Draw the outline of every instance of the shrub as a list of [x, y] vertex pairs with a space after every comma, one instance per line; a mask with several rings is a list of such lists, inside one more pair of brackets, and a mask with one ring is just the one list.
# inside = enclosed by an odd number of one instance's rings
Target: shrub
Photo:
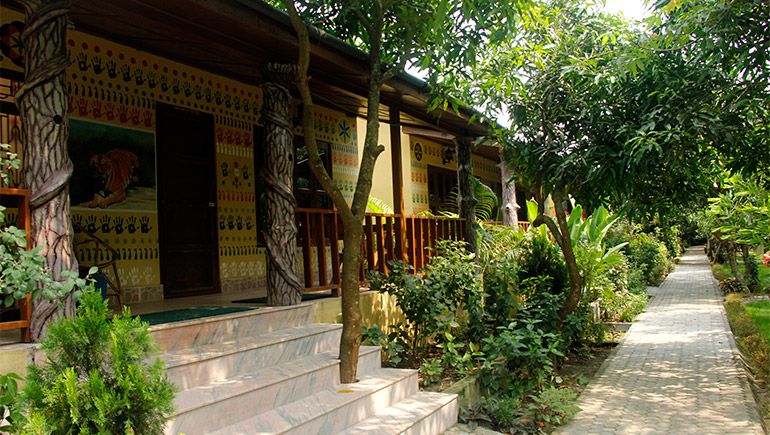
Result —
[[633, 236], [630, 242], [626, 247], [626, 252], [632, 264], [637, 268], [643, 271], [647, 284], [657, 286], [664, 278], [666, 273], [670, 270], [671, 266], [668, 256], [668, 251], [665, 245], [652, 237], [644, 233], [640, 233]]
[[517, 311], [521, 309], [522, 299], [519, 294], [518, 277], [518, 261], [512, 258], [508, 258], [500, 260], [491, 260], [484, 269], [483, 280], [484, 291], [486, 295], [484, 307], [492, 327], [503, 326], [508, 324]]
[[4, 375], [0, 375], [0, 433], [4, 434], [8, 431], [7, 433], [13, 433], [16, 431], [15, 424], [21, 419], [17, 412], [18, 385], [18, 381], [23, 380], [20, 376], [14, 373], [9, 373]]
[[732, 323], [736, 316], [741, 313], [746, 311], [743, 305], [743, 301], [742, 297], [738, 294], [733, 293], [726, 296], [724, 305], [728, 320]]
[[529, 231], [524, 240], [520, 261], [522, 266], [519, 272], [519, 280], [523, 281], [529, 278], [534, 278], [540, 276], [547, 276], [551, 278], [549, 288], [549, 292], [553, 294], [558, 294], [563, 293], [565, 289], [569, 287], [569, 279], [566, 264], [562, 258], [560, 249], [546, 237], [538, 231]]
[[623, 293], [618, 293], [609, 289], [604, 289], [600, 301], [600, 305], [604, 315], [607, 320], [623, 322], [630, 322], [647, 308], [648, 298], [646, 294], [635, 294], [627, 292]]
[[498, 387], [500, 383], [497, 374], [507, 371], [511, 389], [518, 394], [534, 389], [539, 389], [553, 372], [553, 361], [555, 357], [565, 355], [559, 350], [560, 342], [558, 334], [540, 329], [541, 320], [524, 320], [519, 323], [514, 321], [506, 327], [498, 327], [498, 334], [485, 338], [483, 350], [486, 356], [484, 364], [485, 369], [490, 370], [492, 376], [487, 377], [493, 387]]
[[502, 428], [510, 428], [520, 421], [521, 414], [522, 400], [518, 397], [509, 395], [497, 400], [491, 401], [488, 406], [491, 416], [497, 425]]
[[656, 234], [656, 238], [665, 245], [669, 258], [673, 260], [679, 257], [679, 256], [682, 251], [682, 241], [678, 226], [674, 225], [675, 226], [658, 227], [655, 232]]
[[25, 429], [28, 433], [118, 433], [161, 434], [168, 414], [173, 411], [173, 400], [176, 388], [166, 377], [162, 361], [157, 359], [150, 365], [143, 362], [156, 355], [158, 349], [145, 324], [137, 318], [131, 318], [129, 308], [124, 308], [123, 314], [108, 321], [107, 316], [112, 314], [102, 296], [94, 292], [85, 292], [74, 319], [59, 318], [50, 327], [42, 343], [47, 359], [47, 365], [43, 367], [31, 366], [22, 395], [22, 402], [27, 418]]
[[419, 369], [419, 373], [422, 379], [425, 384], [430, 384], [435, 383], [441, 380], [441, 376], [443, 372], [442, 361], [439, 359], [429, 360], [425, 359]]
[[757, 377], [761, 378], [766, 382], [770, 382], [770, 344], [759, 334], [753, 334], [742, 338], [739, 341], [740, 346], [742, 347], [752, 369]]
[[734, 334], [739, 337], [747, 337], [752, 335], [759, 334], [759, 328], [750, 315], [746, 312], [744, 307], [743, 311], [735, 317], [732, 322], [731, 321]]
[[382, 363], [387, 367], [394, 367], [399, 365], [406, 356], [406, 350], [404, 346], [403, 340], [399, 340], [399, 332], [392, 332], [386, 335], [375, 323], [370, 329], [362, 325], [362, 344], [371, 345], [380, 347]]
[[388, 293], [394, 296], [407, 321], [407, 325], [391, 325], [398, 332], [394, 338], [408, 351], [408, 356], [411, 362], [416, 362], [427, 347], [430, 338], [441, 332], [445, 332], [460, 326], [460, 322], [471, 331], [471, 339], [474, 335], [481, 336], [485, 333], [483, 296], [476, 278], [478, 267], [473, 260], [473, 255], [464, 250], [464, 242], [440, 241], [427, 269], [422, 270], [423, 274], [412, 274], [413, 268], [400, 262], [390, 262], [391, 268], [389, 275], [381, 274], [373, 274], [371, 288], [382, 293]]
[[527, 414], [532, 418], [536, 428], [548, 430], [556, 427], [570, 420], [581, 409], [574, 404], [578, 394], [567, 386], [559, 387], [549, 386], [536, 395], [531, 396], [533, 403], [528, 406]]
[[736, 278], [728, 278], [719, 282], [719, 287], [723, 294], [735, 293], [739, 293], [743, 291], [744, 287], [742, 283]]

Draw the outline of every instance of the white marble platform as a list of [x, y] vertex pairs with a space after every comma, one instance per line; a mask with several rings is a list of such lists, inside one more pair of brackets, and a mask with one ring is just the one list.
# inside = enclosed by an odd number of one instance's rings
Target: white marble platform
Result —
[[167, 364], [169, 379], [181, 388], [175, 400], [177, 409], [164, 432], [173, 435], [282, 433], [307, 434], [356, 433], [371, 432], [380, 433], [439, 434], [457, 421], [457, 396], [418, 392], [417, 370], [381, 369], [380, 351], [378, 347], [362, 346], [359, 351], [358, 371], [359, 383], [340, 385], [338, 352], [342, 324], [312, 324], [312, 304], [302, 304], [294, 307], [275, 307], [154, 326], [150, 328], [165, 350], [161, 357]]
[[272, 332], [234, 341], [212, 344], [167, 353], [161, 356], [167, 363], [169, 379], [185, 390], [291, 361], [300, 358], [331, 350], [337, 347], [340, 339], [342, 326], [334, 324], [311, 324]]

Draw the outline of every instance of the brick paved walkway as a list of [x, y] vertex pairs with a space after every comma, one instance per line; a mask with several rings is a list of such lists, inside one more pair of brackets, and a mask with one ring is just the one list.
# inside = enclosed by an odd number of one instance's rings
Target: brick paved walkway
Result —
[[581, 395], [577, 404], [582, 410], [571, 423], [556, 432], [561, 435], [614, 434], [762, 434], [755, 405], [742, 369], [737, 364], [735, 346], [722, 306], [722, 298], [711, 275], [709, 264], [701, 248], [692, 248], [684, 255], [676, 268], [659, 288], [649, 288], [653, 298], [647, 311], [640, 316], [628, 332], [624, 341], [611, 356]]

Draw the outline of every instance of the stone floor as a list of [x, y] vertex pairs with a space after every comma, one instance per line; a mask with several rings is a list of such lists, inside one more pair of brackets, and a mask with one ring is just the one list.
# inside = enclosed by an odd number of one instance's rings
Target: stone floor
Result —
[[742, 368], [739, 364], [734, 341], [723, 310], [722, 297], [711, 274], [710, 266], [701, 248], [691, 248], [661, 286], [654, 290], [654, 296], [647, 311], [638, 318], [617, 350], [611, 355], [580, 397], [577, 404], [582, 410], [571, 423], [559, 429], [557, 434], [699, 434], [762, 434], [756, 407]]

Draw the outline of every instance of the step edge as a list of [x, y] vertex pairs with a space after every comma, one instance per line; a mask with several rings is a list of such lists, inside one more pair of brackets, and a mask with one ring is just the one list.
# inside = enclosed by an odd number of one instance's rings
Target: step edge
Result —
[[[215, 355], [208, 356], [191, 361], [177, 362], [170, 362], [162, 357], [165, 355], [180, 355], [193, 349], [211, 346], [223, 345], [229, 343], [234, 343], [247, 340], [236, 340], [200, 346], [164, 353], [157, 357], [165, 362], [166, 369], [174, 368], [197, 363], [236, 354], [241, 352], [253, 350], [278, 344], [305, 338], [336, 331], [341, 329], [341, 325], [333, 324], [309, 324], [286, 329], [291, 329], [308, 327], [312, 325], [332, 325], [335, 327], [320, 328], [312, 330], [306, 334], [291, 337], [287, 339], [268, 341], [220, 352]], [[280, 330], [262, 334], [259, 335], [277, 334], [280, 331], [286, 330]]]
[[[239, 392], [219, 397], [215, 400], [209, 400], [188, 408], [181, 409], [177, 409], [173, 415], [173, 417], [200, 409], [220, 401], [230, 400], [249, 393], [293, 380], [304, 375], [317, 372], [328, 368], [332, 366], [339, 366], [340, 360], [335, 356], [336, 350], [331, 350], [300, 358], [303, 359], [308, 359], [314, 356], [326, 354], [330, 357], [326, 362], [317, 365], [310, 370], [297, 373], [287, 378], [256, 386], [252, 386]], [[251, 375], [255, 375], [264, 370], [274, 370], [278, 367], [285, 365], [290, 365], [295, 359], [290, 362], [284, 363], [277, 366], [264, 368], [253, 372], [244, 374], [227, 379], [229, 380], [236, 379]], [[375, 352], [380, 349], [372, 346], [361, 346], [361, 350], [359, 354], [359, 359], [363, 356], [367, 356]], [[182, 390], [181, 393], [198, 389], [210, 384], [205, 385], [186, 390]], [[374, 349], [364, 349], [365, 347]], [[326, 388], [331, 388], [334, 386], [329, 386]]]
[[[433, 395], [449, 396], [429, 412], [420, 416], [417, 420], [409, 421], [407, 425], [398, 427], [398, 432], [394, 433], [397, 435], [404, 433], [440, 410], [448, 406], [457, 401], [459, 396], [456, 394], [433, 392], [418, 391], [388, 408], [398, 408], [398, 405], [407, 400], [425, 393]], [[371, 419], [380, 420], [378, 417], [380, 413], [377, 413], [346, 428], [341, 431], [342, 434], [346, 434], [351, 430], [355, 429], [357, 425], [362, 424]]]
[[[294, 310], [307, 310], [307, 305], [293, 305], [295, 306], [275, 307], [253, 307], [256, 309], [205, 317], [194, 319], [190, 319], [148, 326], [148, 330], [152, 333], [158, 331], [163, 331], [177, 329], [185, 327], [208, 323], [220, 322], [244, 317], [248, 317], [274, 313], [276, 312]], [[141, 313], [137, 315], [141, 318]], [[148, 315], [153, 313], [144, 313]]]
[[[382, 370], [396, 370], [405, 372], [402, 376], [378, 388], [367, 391], [341, 404], [333, 406], [333, 408], [325, 409], [323, 413], [314, 415], [298, 424], [285, 429], [281, 429], [278, 433], [285, 433], [309, 423], [327, 414], [338, 410], [343, 407], [347, 406], [365, 397], [402, 382], [408, 382], [412, 377], [416, 381], [418, 371], [410, 369], [380, 369], [373, 370], [372, 374]], [[307, 398], [306, 397], [271, 410], [251, 417], [249, 419], [238, 421], [217, 430], [215, 433], [228, 433], [226, 432], [221, 432], [229, 427], [250, 419], [255, 419], [268, 412], [277, 412], [282, 408], [288, 407], [298, 402]], [[334, 389], [344, 389], [344, 385], [352, 385], [342, 383], [333, 387], [327, 388], [313, 395], [317, 395], [325, 391], [331, 391]], [[375, 377], [371, 374], [366, 377]]]

